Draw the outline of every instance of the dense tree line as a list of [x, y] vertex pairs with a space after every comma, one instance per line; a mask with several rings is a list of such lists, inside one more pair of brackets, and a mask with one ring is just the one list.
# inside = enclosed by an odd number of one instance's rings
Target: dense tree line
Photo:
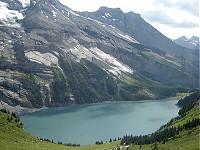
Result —
[[164, 125], [156, 132], [151, 134], [152, 135], [136, 136], [127, 136], [127, 135], [122, 138], [121, 143], [122, 145], [139, 144], [137, 145], [149, 144], [158, 142], [162, 142], [165, 143], [168, 139], [173, 138], [175, 138], [179, 133], [179, 132], [184, 130], [191, 129], [199, 125], [200, 125], [200, 119], [198, 118], [196, 118], [190, 121], [187, 121], [184, 125], [176, 127], [173, 127], [169, 128], [170, 124], [171, 126], [174, 121], [175, 121], [186, 115], [187, 112], [196, 106], [198, 102], [193, 102], [188, 105], [181, 108], [179, 112], [179, 116], [175, 118], [172, 118], [168, 123]]
[[[197, 98], [193, 103], [190, 99], [192, 98], [194, 97], [194, 93], [190, 94], [192, 95], [187, 96], [187, 98], [186, 97], [188, 104], [184, 106], [180, 109], [178, 113], [180, 115], [176, 117], [171, 119], [168, 123], [160, 127], [160, 130], [170, 126], [173, 122], [185, 116], [187, 112], [188, 112], [196, 106], [200, 105], [199, 104], [200, 96], [200, 94], [198, 94], [198, 97], [196, 92], [195, 96], [196, 94]], [[189, 97], [191, 98], [189, 99], [188, 97]]]
[[[118, 140], [122, 140], [121, 139], [120, 137], [112, 139], [110, 137], [110, 140], [108, 142], [110, 143]], [[98, 145], [104, 144], [103, 141], [96, 141], [95, 144]], [[107, 143], [107, 142], [108, 141], [104, 142]]]
[[[80, 144], [76, 144], [69, 143], [65, 144], [62, 144], [66, 146], [76, 147], [80, 147]], [[58, 144], [59, 144], [59, 143], [58, 142]]]
[[0, 109], [1, 112], [10, 114], [10, 112], [5, 109]]
[[181, 106], [182, 107], [187, 107], [192, 104], [198, 101], [200, 97], [200, 92], [198, 91], [196, 91], [190, 94], [191, 95], [186, 96], [180, 100], [178, 101], [177, 105]]
[[80, 147], [80, 144], [64, 143], [59, 141], [57, 143], [52, 140], [44, 138], [40, 138], [36, 137], [41, 141], [45, 141], [50, 142], [56, 144], [64, 145], [67, 146], [76, 147]]
[[96, 145], [100, 145], [103, 144], [103, 141], [96, 141], [95, 143]]
[[16, 122], [17, 126], [17, 127], [22, 128], [23, 127], [23, 123], [21, 122], [19, 117], [14, 113], [13, 112], [11, 113], [5, 109], [0, 109], [0, 112], [6, 113], [11, 115], [9, 116], [8, 116], [6, 120], [9, 122], [7, 123]]
[[187, 112], [191, 110], [193, 108], [194, 108], [195, 105], [197, 105], [197, 103], [193, 103], [187, 106], [182, 107], [182, 109], [180, 109], [178, 113], [180, 117], [181, 117], [185, 116]]
[[127, 135], [122, 138], [121, 143], [123, 145], [137, 144], [138, 145], [149, 144], [157, 142], [162, 142], [164, 143], [171, 138], [175, 138], [179, 133], [181, 131], [193, 128], [199, 125], [200, 125], [200, 119], [198, 118], [189, 121], [182, 126], [167, 128], [163, 129], [151, 134], [152, 135], [136, 136], [127, 136]]
[[168, 123], [160, 127], [160, 130], [170, 126], [174, 121], [178, 120], [186, 115], [186, 113], [196, 106], [200, 105], [198, 103], [198, 102], [199, 101], [195, 102], [181, 108], [178, 113], [180, 115], [176, 117], [171, 119]]
[[15, 118], [19, 118], [18, 119], [20, 118], [13, 112], [12, 113], [7, 110], [3, 108], [4, 109], [0, 109], [1, 112], [9, 114]]

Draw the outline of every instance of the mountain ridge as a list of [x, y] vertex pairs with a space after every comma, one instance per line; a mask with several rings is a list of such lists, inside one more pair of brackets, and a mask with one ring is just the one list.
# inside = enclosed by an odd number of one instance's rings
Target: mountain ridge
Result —
[[[86, 12], [88, 11], [82, 12], [76, 12], [84, 16], [92, 18], [102, 22], [105, 23], [111, 24], [113, 26], [135, 38], [141, 43], [147, 46], [158, 48], [168, 52], [173, 53], [173, 49], [177, 49], [179, 51], [187, 51], [187, 49], [180, 46], [176, 44], [170, 39], [165, 36], [143, 19], [140, 14], [135, 13], [133, 12], [129, 12], [125, 13], [119, 8], [110, 8], [103, 6], [104, 7], [100, 7], [97, 11], [93, 12]], [[181, 56], [180, 52], [179, 52], [175, 55], [180, 56]], [[108, 12], [109, 16], [104, 15]], [[115, 22], [118, 20], [121, 24]], [[133, 22], [134, 19], [138, 21]]]
[[[13, 106], [18, 105], [29, 107], [38, 107], [47, 106], [49, 107], [80, 103], [88, 103], [99, 102], [109, 100], [132, 100], [155, 99], [172, 96], [179, 90], [194, 88], [198, 86], [197, 60], [194, 55], [194, 51], [187, 51], [188, 55], [184, 55], [182, 60], [178, 54], [174, 54], [158, 48], [150, 47], [139, 41], [134, 37], [109, 24], [101, 22], [96, 19], [86, 17], [61, 4], [58, 0], [37, 0], [29, 2], [31, 4], [25, 7], [20, 6], [21, 10], [14, 13], [19, 13], [24, 17], [18, 18], [11, 16], [5, 19], [0, 19], [5, 22], [0, 26], [0, 33], [2, 36], [1, 42], [0, 61], [1, 77], [0, 88], [1, 100]], [[0, 3], [2, 7], [10, 12], [9, 4], [13, 4], [11, 0], [4, 0], [4, 4]], [[123, 17], [124, 13], [119, 9], [113, 9], [119, 12]], [[12, 20], [11, 27], [6, 21]], [[136, 22], [138, 17], [141, 21], [140, 15], [136, 14]], [[127, 15], [134, 16], [134, 12]], [[110, 15], [104, 13], [106, 18]], [[148, 23], [147, 27], [152, 28]], [[108, 9], [104, 7], [100, 9]]]
[[188, 38], [185, 36], [181, 36], [183, 37], [180, 37], [174, 40], [173, 41], [180, 45], [185, 47], [188, 48], [195, 50], [198, 50], [199, 48], [199, 37], [195, 36], [190, 37], [192, 38]]

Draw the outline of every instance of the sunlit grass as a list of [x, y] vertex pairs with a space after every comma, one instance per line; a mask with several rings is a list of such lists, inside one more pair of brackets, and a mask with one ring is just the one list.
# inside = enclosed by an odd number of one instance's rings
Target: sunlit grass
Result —
[[17, 127], [17, 123], [14, 120], [9, 123], [7, 119], [9, 117], [12, 115], [0, 112], [0, 150], [43, 150], [41, 149], [48, 150], [97, 150], [110, 149], [115, 147], [120, 144], [120, 141], [116, 141], [111, 143], [108, 143], [100, 145], [85, 146], [77, 147], [70, 147], [68, 146], [55, 144], [50, 142], [42, 141], [41, 141], [37, 138], [29, 134], [19, 127]]
[[[191, 130], [184, 131], [180, 132], [180, 134], [175, 137], [177, 138], [169, 140], [165, 143], [161, 142], [162, 143], [157, 143], [157, 149], [160, 150], [199, 150], [199, 142], [200, 144], [199, 135], [199, 125], [198, 127]], [[154, 144], [142, 145], [133, 145], [129, 146], [129, 150], [140, 150], [138, 149], [147, 150], [151, 150], [155, 148], [155, 142]]]
[[[146, 145], [131, 145], [127, 148], [124, 147], [120, 145], [120, 141], [116, 141], [111, 143], [107, 143], [100, 145], [96, 145], [76, 147], [71, 147], [63, 145], [55, 144], [50, 142], [42, 141], [35, 137], [29, 134], [22, 129], [18, 122], [15, 121], [14, 116], [11, 122], [7, 120], [12, 116], [9, 114], [5, 114], [7, 113], [0, 112], [0, 150], [35, 150], [90, 150], [106, 150], [115, 148], [120, 147], [124, 149], [135, 150], [141, 149], [144, 150], [151, 150], [155, 148], [155, 146], [160, 150], [199, 150], [200, 136], [199, 132], [200, 126], [194, 128], [190, 130], [184, 130], [174, 137], [170, 139], [164, 143], [163, 142], [150, 144]], [[191, 121], [193, 119], [198, 118], [200, 117], [200, 113], [199, 106], [197, 106], [185, 114], [187, 115], [183, 116], [185, 117], [180, 118], [172, 123], [169, 127], [174, 127], [181, 126], [187, 122], [187, 121]]]
[[176, 98], [180, 99], [190, 94], [191, 93], [176, 93]]

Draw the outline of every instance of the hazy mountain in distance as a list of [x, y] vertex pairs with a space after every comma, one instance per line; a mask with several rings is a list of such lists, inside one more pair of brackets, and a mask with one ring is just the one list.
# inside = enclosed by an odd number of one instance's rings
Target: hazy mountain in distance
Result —
[[180, 45], [184, 47], [196, 50], [199, 49], [199, 37], [194, 36], [193, 35], [190, 39], [185, 36], [181, 36], [183, 37], [179, 37], [179, 38], [174, 40], [174, 42], [175, 42]]

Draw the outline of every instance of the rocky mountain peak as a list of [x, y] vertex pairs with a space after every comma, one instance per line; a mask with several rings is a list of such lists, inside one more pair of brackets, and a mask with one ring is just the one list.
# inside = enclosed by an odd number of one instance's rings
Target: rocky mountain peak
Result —
[[177, 44], [170, 39], [165, 36], [141, 17], [141, 15], [133, 12], [124, 13], [121, 11], [112, 11], [115, 9], [104, 7], [103, 6], [100, 10], [102, 11], [97, 10], [96, 12], [80, 12], [79, 14], [83, 16], [91, 18], [110, 25], [114, 27], [127, 34], [141, 43], [148, 46], [153, 47], [164, 50], [166, 52], [179, 57], [183, 57], [188, 51], [188, 49], [181, 46]]
[[189, 39], [185, 36], [182, 36], [177, 39], [183, 40], [187, 40]]
[[119, 13], [123, 13], [123, 11], [119, 8], [111, 8], [103, 6], [101, 7], [96, 11], [104, 13], [106, 12]]
[[195, 41], [199, 42], [197, 41], [199, 41], [199, 37], [195, 36], [193, 36], [189, 39]]
[[190, 37], [192, 38], [188, 38], [185, 36], [181, 36], [183, 37], [179, 37], [179, 38], [174, 40], [174, 42], [175, 42], [180, 45], [184, 47], [196, 50], [199, 49], [199, 37], [195, 36]]
[[125, 13], [119, 8], [110, 8], [103, 6], [104, 7], [100, 7], [96, 12], [93, 13], [99, 16], [100, 17], [101, 17], [106, 20], [107, 19], [113, 21], [123, 22], [124, 21], [124, 17], [127, 16], [131, 17], [132, 18], [142, 19], [140, 15], [141, 14], [137, 14], [133, 12], [129, 12]]

